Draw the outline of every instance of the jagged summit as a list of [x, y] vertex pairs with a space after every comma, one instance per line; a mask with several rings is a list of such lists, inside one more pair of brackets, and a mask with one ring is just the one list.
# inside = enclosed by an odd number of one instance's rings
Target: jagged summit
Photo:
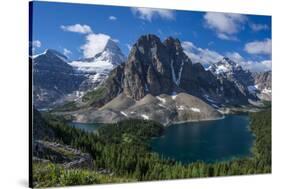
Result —
[[213, 73], [217, 75], [222, 74], [232, 73], [234, 72], [243, 70], [241, 66], [240, 65], [229, 58], [228, 57], [224, 57], [222, 60], [214, 64], [211, 65], [206, 69], [209, 70]]
[[52, 49], [46, 49], [43, 53], [35, 55], [32, 57], [34, 59], [39, 57], [46, 56], [50, 58], [59, 58], [64, 61], [66, 62], [68, 58], [64, 55], [56, 50]]
[[[183, 92], [202, 98], [209, 100], [214, 98], [213, 103], [231, 102], [240, 101], [247, 102], [247, 97], [240, 92], [234, 85], [234, 83], [219, 79], [210, 71], [206, 71], [201, 64], [193, 64], [186, 54], [184, 52], [179, 40], [171, 37], [169, 37], [162, 42], [156, 35], [149, 34], [141, 36], [133, 46], [125, 64], [119, 66], [113, 71], [105, 82], [102, 87], [105, 89], [112, 89], [105, 92], [106, 96], [107, 97], [96, 103], [100, 105], [105, 103], [122, 93], [135, 100], [139, 100], [149, 94], [155, 96], [163, 94], [171, 95]], [[231, 60], [225, 59], [223, 60], [229, 62]], [[227, 89], [232, 89], [231, 91]]]

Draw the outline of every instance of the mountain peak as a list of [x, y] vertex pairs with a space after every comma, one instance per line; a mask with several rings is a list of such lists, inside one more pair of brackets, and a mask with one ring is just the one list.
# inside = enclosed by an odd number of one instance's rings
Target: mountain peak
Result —
[[66, 62], [67, 62], [67, 57], [61, 53], [53, 49], [46, 49], [43, 53], [35, 55], [32, 57], [34, 59], [39, 57], [44, 56], [52, 58], [58, 58], [63, 61]]
[[224, 57], [219, 63], [223, 64], [227, 64], [238, 67], [239, 65], [235, 62], [229, 58], [228, 57]]
[[174, 38], [170, 36], [171, 37], [167, 37], [169, 38], [165, 39], [163, 43], [167, 46], [170, 45], [181, 46], [181, 44], [179, 40], [180, 39]]
[[138, 41], [160, 41], [160, 38], [157, 36], [153, 34], [148, 34], [140, 36]]
[[134, 46], [141, 47], [139, 46], [147, 48], [148, 46], [152, 46], [161, 44], [161, 42], [160, 38], [153, 34], [146, 34], [148, 35], [143, 35], [139, 37], [139, 38]]
[[240, 65], [229, 58], [228, 57], [224, 57], [223, 59], [218, 62], [211, 65], [206, 69], [209, 70], [215, 74], [218, 75], [222, 74], [231, 73], [238, 71], [243, 70], [241, 66]]

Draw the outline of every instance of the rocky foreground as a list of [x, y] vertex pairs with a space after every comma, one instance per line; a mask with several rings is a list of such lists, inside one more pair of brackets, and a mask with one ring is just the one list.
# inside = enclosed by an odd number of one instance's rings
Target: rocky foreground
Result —
[[135, 100], [123, 94], [121, 94], [117, 97], [112, 100], [108, 103], [100, 108], [86, 108], [73, 112], [65, 112], [60, 114], [68, 115], [72, 116], [73, 121], [77, 122], [86, 123], [115, 123], [122, 120], [132, 118], [151, 120], [156, 121], [164, 125], [168, 125], [174, 123], [191, 121], [210, 120], [222, 118], [222, 115], [214, 108], [198, 98], [188, 94], [184, 93], [178, 93], [180, 94], [168, 95], [164, 94], [157, 96], [153, 96], [149, 94], [140, 100]]

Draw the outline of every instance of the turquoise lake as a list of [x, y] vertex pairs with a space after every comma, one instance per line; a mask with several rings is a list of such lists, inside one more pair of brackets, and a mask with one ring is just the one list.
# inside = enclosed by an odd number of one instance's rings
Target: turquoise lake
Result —
[[249, 129], [249, 117], [245, 115], [227, 115], [224, 119], [211, 121], [198, 122], [194, 122], [172, 125], [166, 128], [163, 136], [152, 139], [151, 144], [152, 150], [166, 157], [185, 163], [197, 161], [211, 162], [229, 160], [233, 158], [243, 157], [251, 155], [251, 148], [253, 143], [254, 137]]
[[[245, 157], [251, 155], [251, 149], [254, 139], [254, 137], [249, 129], [249, 117], [246, 115], [228, 115], [223, 119], [210, 121], [192, 122], [177, 124], [166, 127], [163, 136], [151, 139], [151, 145], [152, 151], [159, 153], [165, 157], [186, 163], [198, 161], [211, 162], [229, 160], [233, 158]], [[95, 132], [102, 124], [71, 123], [72, 126], [89, 132]]]

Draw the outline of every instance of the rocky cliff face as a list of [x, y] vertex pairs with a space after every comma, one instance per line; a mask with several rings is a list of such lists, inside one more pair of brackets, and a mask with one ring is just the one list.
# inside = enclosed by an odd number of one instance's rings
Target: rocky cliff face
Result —
[[[226, 57], [225, 56], [222, 60], [216, 63], [211, 65], [208, 69], [209, 70], [220, 80], [223, 86], [224, 91], [229, 94], [226, 96], [237, 96], [237, 99], [243, 100], [246, 102], [250, 99], [256, 100], [256, 96], [248, 90], [248, 86], [249, 86], [253, 85], [254, 81], [254, 79], [251, 72], [247, 70], [245, 70], [237, 63]], [[231, 89], [233, 86], [236, 90]]]
[[[112, 73], [103, 86], [104, 88], [108, 89], [106, 100], [101, 100], [105, 103], [112, 99], [122, 92], [135, 100], [139, 100], [148, 94], [155, 96], [162, 94], [170, 95], [176, 93], [185, 92], [203, 99], [207, 102], [222, 104], [225, 103], [235, 104], [240, 103], [247, 103], [248, 93], [243, 93], [236, 84], [234, 80], [230, 80], [224, 77], [218, 77], [213, 74], [211, 70], [206, 71], [200, 63], [193, 64], [183, 50], [179, 40], [171, 37], [162, 42], [157, 36], [148, 34], [140, 37], [139, 39], [132, 48], [127, 61], [124, 65], [120, 66], [115, 70], [120, 70], [117, 75]], [[113, 91], [109, 91], [109, 89], [113, 89]], [[101, 104], [99, 99], [99, 104]]]
[[33, 68], [33, 72], [34, 104], [37, 108], [52, 108], [69, 101], [79, 100], [87, 92], [93, 90], [101, 83], [105, 80], [113, 69], [125, 61], [126, 59], [121, 50], [115, 42], [109, 39], [101, 52], [92, 57], [74, 61], [67, 60], [67, 57], [54, 50], [48, 49], [44, 53], [37, 55], [30, 59]]
[[258, 95], [260, 99], [265, 100], [271, 101], [272, 89], [272, 72], [270, 71], [266, 71], [268, 72], [257, 73], [253, 75], [255, 84], [253, 88], [258, 91], [259, 91], [259, 93]]
[[67, 62], [67, 58], [63, 55], [56, 51], [48, 49], [42, 54], [36, 56], [31, 59], [31, 63], [33, 68], [33, 97], [34, 105], [38, 108], [43, 108], [47, 107], [65, 95], [70, 93], [77, 89], [82, 82], [85, 78], [84, 76], [75, 74], [74, 70]]
[[267, 71], [267, 72], [258, 73], [254, 74], [254, 81], [257, 86], [258, 84], [257, 88], [262, 89], [260, 90], [267, 89], [271, 90], [272, 84], [272, 73], [271, 71]]

